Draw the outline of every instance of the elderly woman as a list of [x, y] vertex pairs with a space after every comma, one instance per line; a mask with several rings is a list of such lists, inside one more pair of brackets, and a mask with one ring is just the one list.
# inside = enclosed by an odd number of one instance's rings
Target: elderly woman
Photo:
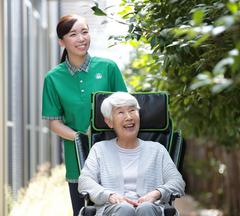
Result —
[[104, 100], [101, 106], [101, 111], [104, 117], [106, 124], [115, 131], [117, 137], [111, 140], [103, 141], [94, 144], [85, 163], [79, 179], [79, 191], [86, 191], [90, 194], [90, 199], [94, 202], [97, 208], [97, 215], [134, 216], [134, 215], [157, 216], [162, 215], [162, 210], [161, 205], [169, 201], [171, 193], [176, 192], [182, 195], [184, 194], [185, 183], [164, 146], [158, 143], [150, 141], [143, 141], [137, 137], [140, 125], [139, 106], [138, 102], [135, 97], [128, 93], [124, 92], [117, 92], [112, 94]]

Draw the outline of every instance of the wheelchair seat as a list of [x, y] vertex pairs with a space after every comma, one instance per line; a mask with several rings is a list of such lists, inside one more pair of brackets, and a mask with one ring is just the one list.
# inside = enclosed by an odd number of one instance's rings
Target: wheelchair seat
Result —
[[[182, 165], [185, 147], [185, 143], [182, 137], [180, 130], [174, 131], [173, 122], [170, 116], [169, 109], [169, 95], [165, 92], [151, 92], [149, 93], [132, 93], [133, 96], [135, 96], [139, 103], [140, 107], [140, 127], [138, 137], [143, 140], [148, 140], [157, 142], [165, 146], [177, 168], [181, 170]], [[113, 92], [97, 92], [92, 94], [92, 104], [90, 137], [89, 138], [90, 146], [94, 145], [94, 143], [104, 140], [108, 140], [113, 138], [116, 136], [113, 130], [109, 128], [105, 122], [100, 110], [101, 105], [103, 100]], [[179, 214], [172, 205], [172, 201], [180, 195], [177, 194], [173, 194], [168, 206], [164, 210], [166, 216], [174, 216]], [[94, 208], [88, 206], [81, 209], [81, 215], [88, 216], [96, 215], [95, 214]], [[86, 200], [86, 205], [89, 198], [88, 194], [81, 194]]]

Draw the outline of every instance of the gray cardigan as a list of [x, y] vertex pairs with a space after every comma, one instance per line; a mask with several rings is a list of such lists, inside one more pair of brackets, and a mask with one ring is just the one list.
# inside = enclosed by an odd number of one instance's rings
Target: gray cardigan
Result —
[[[112, 139], [112, 140], [95, 143], [91, 149], [80, 176], [78, 188], [79, 192], [86, 191], [89, 193], [91, 199], [95, 204], [97, 208], [97, 215], [102, 215], [105, 204], [107, 204], [109, 196], [112, 193], [124, 194], [124, 189], [123, 174], [122, 174], [120, 161], [117, 150], [113, 143], [116, 143], [116, 139]], [[140, 197], [147, 193], [156, 189], [160, 191], [162, 195], [160, 201], [162, 203], [168, 203], [171, 192], [177, 192], [184, 196], [185, 183], [182, 178], [182, 177], [164, 146], [156, 142], [139, 140], [141, 151], [138, 169], [137, 188], [137, 193]]]

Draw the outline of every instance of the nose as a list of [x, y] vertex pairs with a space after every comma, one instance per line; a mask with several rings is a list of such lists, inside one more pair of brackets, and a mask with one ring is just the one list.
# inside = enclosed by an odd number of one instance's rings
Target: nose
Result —
[[79, 41], [83, 41], [84, 40], [84, 36], [80, 33], [79, 33], [77, 38], [78, 38]]
[[132, 119], [132, 116], [130, 112], [126, 112], [126, 119]]

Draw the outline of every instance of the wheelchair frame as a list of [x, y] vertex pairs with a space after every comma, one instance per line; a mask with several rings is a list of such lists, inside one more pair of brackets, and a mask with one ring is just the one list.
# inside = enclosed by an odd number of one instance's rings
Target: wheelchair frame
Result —
[[[173, 161], [180, 172], [182, 171], [183, 162], [185, 150], [185, 143], [180, 129], [174, 131], [173, 126], [173, 122], [169, 112], [169, 95], [165, 92], [158, 92], [154, 93], [132, 93], [137, 99], [141, 108], [140, 111], [140, 128], [138, 137], [144, 140], [149, 140], [158, 142], [164, 145], [168, 151]], [[97, 92], [92, 94], [92, 102], [91, 123], [90, 134], [88, 134], [88, 145], [87, 142], [87, 136], [82, 134], [75, 140], [75, 143], [80, 171], [83, 166], [89, 150], [94, 143], [105, 139], [111, 139], [115, 137], [115, 133], [105, 123], [100, 110], [101, 102], [113, 92]], [[89, 195], [86, 193], [81, 193], [81, 195], [85, 200], [85, 207], [80, 211], [80, 215], [87, 216], [91, 216], [95, 215], [96, 210], [93, 206], [89, 206]], [[165, 216], [177, 216], [178, 214], [177, 210], [173, 206], [173, 201], [181, 195], [178, 194], [172, 194], [168, 205], [164, 210]]]

